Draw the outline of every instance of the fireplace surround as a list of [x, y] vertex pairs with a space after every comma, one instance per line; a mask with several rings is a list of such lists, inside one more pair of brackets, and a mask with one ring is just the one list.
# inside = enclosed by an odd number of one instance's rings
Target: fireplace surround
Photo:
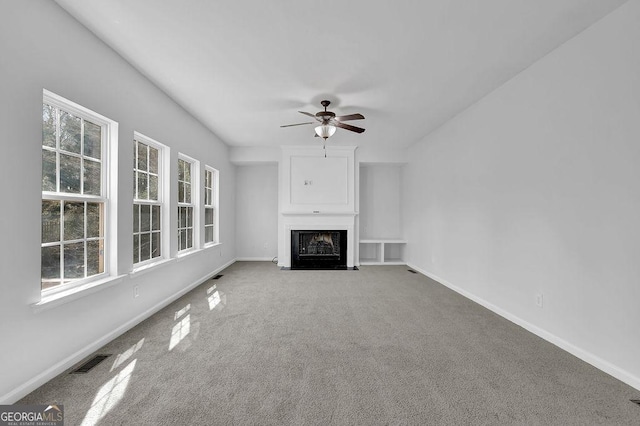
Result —
[[340, 255], [346, 263], [346, 269], [352, 269], [356, 266], [355, 261], [358, 257], [358, 250], [356, 226], [357, 221], [355, 147], [333, 146], [325, 158], [323, 150], [315, 146], [283, 147], [279, 172], [278, 266], [287, 269], [297, 267], [292, 265], [292, 231], [345, 231], [347, 238], [340, 238], [341, 243]]
[[342, 270], [347, 269], [347, 230], [291, 230], [291, 269], [327, 269]]

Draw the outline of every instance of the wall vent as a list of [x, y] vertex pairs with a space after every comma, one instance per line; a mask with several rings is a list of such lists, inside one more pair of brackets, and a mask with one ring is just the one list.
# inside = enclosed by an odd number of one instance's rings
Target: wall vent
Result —
[[216, 280], [217, 280], [223, 277], [223, 275], [219, 274], [217, 275], [216, 275], [211, 279]]
[[92, 369], [103, 361], [111, 355], [109, 354], [100, 354], [94, 356], [90, 359], [81, 365], [77, 368], [71, 371], [70, 374], [83, 374], [87, 373]]
[[640, 399], [630, 399], [631, 402], [636, 404], [639, 405], [640, 405]]
[[408, 272], [415, 274], [417, 274], [417, 272], [411, 269], [408, 269]]

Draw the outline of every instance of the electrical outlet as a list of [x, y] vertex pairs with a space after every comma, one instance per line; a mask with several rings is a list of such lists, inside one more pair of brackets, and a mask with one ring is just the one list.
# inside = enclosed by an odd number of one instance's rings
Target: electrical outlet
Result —
[[540, 292], [540, 294], [536, 294], [535, 299], [536, 306], [540, 307], [541, 309], [543, 306], [543, 296]]
[[137, 298], [139, 295], [139, 291], [138, 286], [134, 286], [133, 292], [134, 294], [134, 298]]

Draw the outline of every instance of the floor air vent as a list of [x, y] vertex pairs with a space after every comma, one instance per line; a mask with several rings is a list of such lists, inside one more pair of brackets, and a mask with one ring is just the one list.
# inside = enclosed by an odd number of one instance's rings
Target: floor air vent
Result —
[[413, 270], [409, 269], [408, 268], [408, 272], [415, 274], [417, 274], [417, 272]]
[[96, 355], [77, 368], [73, 370], [70, 374], [83, 374], [87, 373], [92, 369], [103, 361], [111, 355], [100, 354], [102, 355]]
[[211, 279], [216, 280], [217, 280], [221, 278], [222, 277], [224, 276], [220, 274], [219, 274], [217, 275], [216, 275]]
[[634, 403], [638, 405], [640, 405], [640, 399], [632, 399], [630, 400], [633, 404]]

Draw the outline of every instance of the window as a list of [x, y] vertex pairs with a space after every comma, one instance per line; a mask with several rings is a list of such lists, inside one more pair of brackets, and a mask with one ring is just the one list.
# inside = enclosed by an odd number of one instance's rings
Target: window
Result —
[[181, 154], [180, 153], [178, 161], [178, 252], [184, 251], [194, 248], [197, 235], [196, 216], [195, 218], [197, 192], [195, 188], [197, 172], [197, 162]]
[[140, 266], [162, 257], [163, 253], [162, 247], [163, 189], [163, 173], [162, 166], [165, 147], [157, 142], [135, 132], [133, 141], [134, 157], [133, 179], [134, 185], [133, 220], [133, 260], [134, 266]]
[[117, 127], [116, 123], [50, 92], [44, 91], [42, 117], [42, 185], [41, 288], [43, 292], [50, 293], [105, 276], [109, 272], [107, 251], [108, 207], [107, 180], [108, 172], [107, 143], [110, 135]]
[[205, 209], [204, 229], [205, 237], [205, 244], [212, 243], [217, 243], [217, 203], [217, 191], [218, 171], [206, 165], [205, 170], [205, 203], [204, 201]]

